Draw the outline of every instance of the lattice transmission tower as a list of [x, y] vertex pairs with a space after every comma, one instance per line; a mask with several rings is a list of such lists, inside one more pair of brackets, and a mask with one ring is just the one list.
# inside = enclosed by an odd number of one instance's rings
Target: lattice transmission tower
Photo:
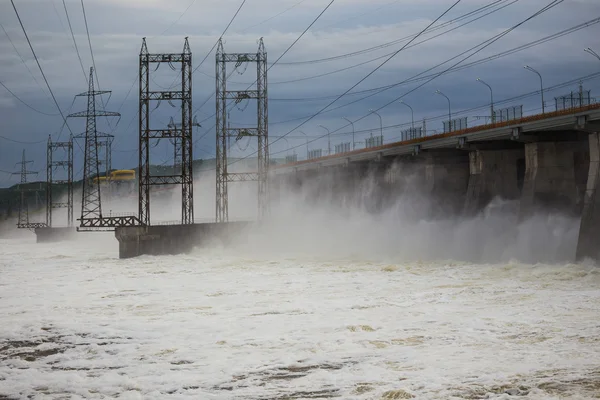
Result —
[[[54, 208], [67, 208], [67, 226], [73, 226], [73, 138], [72, 134], [67, 142], [53, 142], [50, 134], [47, 146], [47, 170], [46, 199], [46, 225], [52, 228], [53, 224], [52, 214]], [[54, 201], [53, 193], [54, 185], [66, 185], [67, 193], [66, 201], [58, 202]], [[60, 168], [63, 171], [63, 179], [55, 179], [55, 171]], [[54, 153], [62, 150], [61, 159], [55, 160]], [[64, 175], [67, 175], [65, 180]]]
[[[267, 182], [269, 163], [268, 138], [268, 104], [267, 81], [267, 56], [262, 38], [260, 38], [258, 53], [224, 53], [222, 41], [219, 40], [216, 56], [216, 222], [225, 222], [229, 220], [228, 209], [228, 182], [258, 181], [258, 218], [262, 219], [267, 209]], [[228, 172], [228, 145], [231, 137], [237, 141], [245, 137], [256, 137], [258, 142], [258, 151], [257, 156], [258, 170], [254, 172], [232, 173]], [[232, 99], [234, 104], [239, 104], [241, 101], [255, 99], [257, 102], [256, 127], [242, 128], [230, 127], [227, 102]], [[257, 80], [245, 90], [227, 90], [227, 63], [235, 63], [236, 68], [245, 63], [256, 63], [257, 69]]]
[[33, 229], [47, 226], [46, 223], [33, 223], [29, 221], [29, 214], [27, 192], [36, 192], [40, 189], [29, 189], [25, 186], [27, 182], [27, 176], [39, 173], [35, 171], [27, 171], [27, 164], [33, 163], [33, 161], [26, 161], [25, 150], [22, 151], [22, 160], [16, 164], [21, 166], [20, 172], [13, 173], [13, 175], [19, 174], [21, 178], [19, 187], [20, 197], [20, 203], [18, 217], [17, 228], [26, 229]]
[[[144, 37], [139, 57], [139, 210], [139, 218], [142, 224], [150, 225], [150, 186], [157, 185], [181, 185], [182, 195], [181, 224], [193, 224], [194, 220], [193, 198], [192, 117], [192, 53], [186, 36], [182, 53], [165, 53], [149, 54]], [[168, 138], [174, 146], [174, 162], [173, 175], [152, 175], [150, 169], [150, 140], [159, 140]], [[181, 101], [181, 124], [171, 124], [165, 129], [151, 129], [150, 118], [150, 105], [152, 101], [162, 101], [163, 99], [170, 102]], [[163, 62], [170, 65], [172, 69], [176, 69], [173, 64], [180, 64], [181, 80], [180, 90], [172, 90], [160, 91], [150, 90], [150, 64], [157, 64], [155, 71]]]
[[[97, 132], [98, 144], [98, 163], [99, 167], [104, 165], [105, 175], [108, 179], [112, 166], [112, 144], [114, 140], [114, 135], [106, 133], [101, 132]], [[75, 139], [85, 139], [85, 133], [83, 133], [78, 135], [74, 136]]]
[[[99, 149], [100, 145], [99, 136], [96, 127], [96, 117], [120, 117], [120, 113], [101, 110], [96, 109], [96, 96], [112, 93], [109, 91], [94, 90], [93, 70], [92, 66], [90, 70], [88, 91], [77, 95], [78, 96], [87, 96], [87, 110], [68, 115], [68, 117], [77, 117], [86, 118], [85, 144], [84, 147], [84, 169], [83, 182], [82, 205], [80, 223], [80, 227], [85, 228], [98, 228], [107, 226], [108, 220], [103, 219], [101, 202], [100, 179], [92, 179], [100, 176], [100, 168]], [[110, 221], [113, 226], [115, 221]]]

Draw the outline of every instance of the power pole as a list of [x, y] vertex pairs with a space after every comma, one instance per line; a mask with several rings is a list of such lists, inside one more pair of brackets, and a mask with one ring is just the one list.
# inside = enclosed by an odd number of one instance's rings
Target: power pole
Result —
[[[49, 135], [47, 149], [47, 173], [46, 196], [46, 222], [47, 226], [52, 227], [53, 223], [52, 214], [54, 208], [67, 208], [67, 226], [73, 226], [73, 138], [72, 134], [67, 142], [52, 142], [51, 134]], [[53, 202], [53, 185], [58, 184], [67, 185], [67, 202]], [[60, 180], [53, 179], [56, 168], [66, 169], [67, 178]], [[54, 161], [54, 152], [60, 149], [66, 150], [66, 154], [63, 153], [63, 159]], [[64, 158], [66, 155], [66, 161]]]
[[[181, 185], [182, 191], [182, 211], [181, 218], [182, 224], [194, 224], [193, 195], [193, 177], [192, 103], [192, 53], [186, 36], [182, 53], [169, 53], [149, 54], [144, 37], [139, 57], [139, 205], [139, 219], [142, 225], [150, 225], [150, 185]], [[171, 139], [174, 145], [175, 165], [181, 165], [181, 168], [175, 168], [173, 175], [150, 175], [150, 139]], [[150, 129], [150, 101], [181, 101], [181, 127], [169, 127], [165, 129]], [[174, 63], [181, 63], [181, 90], [150, 91], [150, 64], [158, 64], [157, 68], [162, 63], [167, 63], [175, 70]]]
[[80, 222], [80, 227], [87, 228], [97, 227], [103, 218], [102, 213], [101, 202], [100, 183], [97, 178], [95, 183], [92, 178], [99, 177], [99, 167], [100, 161], [98, 155], [99, 142], [96, 126], [96, 117], [101, 116], [109, 117], [112, 116], [120, 116], [120, 113], [101, 110], [96, 109], [96, 97], [104, 94], [111, 93], [111, 91], [94, 91], [93, 70], [90, 66], [89, 86], [87, 91], [76, 96], [87, 96], [87, 111], [79, 112], [68, 115], [68, 117], [82, 117], [86, 118], [84, 161], [83, 192], [82, 197], [82, 208]]
[[[98, 166], [105, 166], [105, 176], [108, 184], [111, 167], [112, 169], [112, 143], [114, 139], [114, 135], [97, 131], [96, 135], [97, 139], [98, 149]], [[85, 139], [86, 133], [84, 133], [74, 136], [74, 139]], [[110, 192], [104, 194], [110, 195]]]
[[27, 164], [34, 162], [32, 161], [26, 161], [25, 150], [23, 150], [21, 162], [16, 163], [21, 165], [20, 173], [19, 171], [12, 174], [14, 175], [20, 174], [21, 179], [19, 187], [20, 197], [20, 205], [19, 209], [18, 218], [17, 228], [31, 229], [32, 228], [38, 227], [38, 225], [44, 226], [46, 224], [30, 224], [29, 220], [28, 209], [28, 203], [27, 199], [26, 194], [29, 190], [24, 187], [27, 182], [27, 175], [37, 174], [37, 172], [27, 170]]
[[[258, 181], [258, 219], [263, 218], [267, 211], [268, 193], [267, 181], [269, 165], [267, 68], [267, 54], [261, 37], [257, 53], [224, 53], [222, 41], [219, 40], [216, 56], [216, 222], [228, 222], [228, 182]], [[258, 142], [258, 171], [242, 173], [228, 173], [228, 143], [231, 136], [237, 141], [245, 137], [256, 137]], [[231, 128], [228, 121], [227, 100], [233, 100], [235, 105], [242, 101], [251, 99], [257, 100], [257, 124], [255, 128]], [[252, 85], [247, 89], [232, 91], [227, 89], [227, 63], [235, 63], [236, 68], [246, 62], [254, 62], [257, 66], [257, 75], [255, 90], [249, 90]]]

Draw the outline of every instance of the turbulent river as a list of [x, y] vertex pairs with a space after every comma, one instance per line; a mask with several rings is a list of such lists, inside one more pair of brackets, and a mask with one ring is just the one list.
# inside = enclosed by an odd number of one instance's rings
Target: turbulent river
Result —
[[365, 399], [579, 399], [600, 397], [600, 269], [586, 264], [522, 264], [514, 261], [489, 264], [443, 261], [367, 261], [363, 258], [307, 256], [277, 254], [268, 256], [255, 252], [214, 247], [185, 255], [118, 259], [117, 243], [112, 234], [86, 234], [76, 243], [36, 244], [33, 235], [18, 239], [0, 239], [0, 399], [95, 399], [106, 398], [143, 399], [185, 398], [204, 399], [301, 399], [324, 398]]

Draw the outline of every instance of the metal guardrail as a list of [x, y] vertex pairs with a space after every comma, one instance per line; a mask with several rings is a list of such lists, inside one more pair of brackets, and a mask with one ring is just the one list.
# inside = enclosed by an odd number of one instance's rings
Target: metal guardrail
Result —
[[333, 159], [343, 156], [353, 155], [388, 149], [400, 146], [412, 144], [417, 144], [432, 140], [457, 136], [484, 131], [494, 129], [513, 126], [526, 123], [534, 122], [561, 116], [569, 115], [591, 110], [596, 110], [600, 109], [600, 103], [582, 107], [566, 109], [523, 117], [519, 119], [486, 124], [455, 131], [427, 136], [410, 140], [394, 142], [376, 147], [356, 150], [346, 153], [320, 157], [321, 158], [300, 161], [290, 164], [285, 164], [273, 167], [273, 169], [283, 168], [312, 163], [312, 162]]

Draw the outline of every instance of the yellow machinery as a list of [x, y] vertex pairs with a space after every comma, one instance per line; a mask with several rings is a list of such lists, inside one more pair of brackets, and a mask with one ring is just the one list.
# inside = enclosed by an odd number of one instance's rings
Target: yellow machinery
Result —
[[107, 181], [107, 177], [105, 176], [101, 176], [93, 178], [93, 183], [101, 182], [99, 183], [102, 185], [108, 183]]
[[108, 184], [112, 182], [120, 182], [131, 181], [135, 180], [135, 170], [115, 170], [110, 173], [109, 177], [103, 176], [95, 177], [93, 180], [94, 183], [98, 182], [102, 185], [103, 184]]
[[110, 181], [128, 181], [135, 180], [135, 170], [115, 170], [111, 172], [110, 177]]

